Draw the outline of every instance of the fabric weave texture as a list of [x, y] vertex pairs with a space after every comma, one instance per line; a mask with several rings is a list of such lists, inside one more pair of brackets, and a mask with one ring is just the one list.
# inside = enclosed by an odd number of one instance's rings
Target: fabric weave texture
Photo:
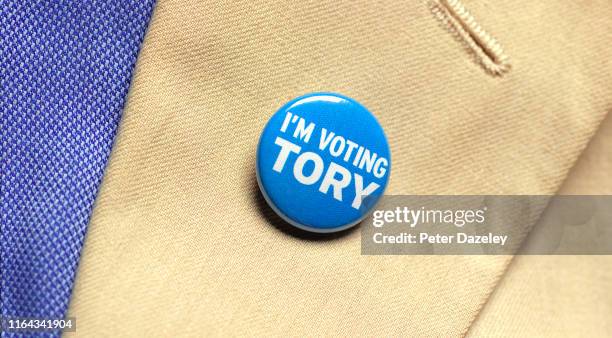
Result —
[[[137, 56], [154, 4], [154, 0], [132, 1], [28, 1], [8, 0], [0, 5], [0, 103], [2, 115], [1, 206], [1, 301], [3, 317], [38, 318], [62, 318], [66, 312], [83, 241], [95, 198], [111, 148]], [[37, 332], [30, 336], [60, 336], [59, 332], [47, 333]], [[17, 333], [2, 332], [2, 338], [17, 336]]]

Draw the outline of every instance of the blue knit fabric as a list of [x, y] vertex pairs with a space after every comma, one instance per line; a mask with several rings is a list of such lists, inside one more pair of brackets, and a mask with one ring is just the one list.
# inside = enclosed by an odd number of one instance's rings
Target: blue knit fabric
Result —
[[[1, 147], [1, 263], [0, 268], [2, 317], [19, 317], [63, 318], [66, 312], [88, 221], [118, 125], [139, 48], [151, 15], [154, 0], [69, 1], [5, 0], [0, 2], [0, 71]], [[60, 336], [59, 332], [47, 333], [29, 333], [28, 336]], [[3, 332], [2, 337], [16, 337], [22, 334]]]

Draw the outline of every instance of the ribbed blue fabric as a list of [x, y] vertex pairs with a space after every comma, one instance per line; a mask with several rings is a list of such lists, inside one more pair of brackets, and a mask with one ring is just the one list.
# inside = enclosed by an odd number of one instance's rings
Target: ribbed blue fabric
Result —
[[[0, 88], [2, 157], [1, 162], [1, 295], [2, 317], [63, 318], [66, 312], [88, 221], [118, 125], [139, 48], [152, 12], [154, 0], [76, 1], [39, 1], [5, 0], [0, 3]], [[28, 333], [28, 336], [60, 336], [60, 331], [49, 333]], [[23, 334], [3, 332], [2, 337], [17, 337]]]

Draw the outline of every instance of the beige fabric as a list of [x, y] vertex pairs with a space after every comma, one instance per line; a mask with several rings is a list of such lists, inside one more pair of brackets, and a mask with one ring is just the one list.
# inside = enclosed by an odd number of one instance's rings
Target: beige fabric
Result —
[[287, 100], [310, 91], [337, 91], [356, 98], [376, 114], [386, 131], [392, 148], [393, 168], [388, 193], [430, 194], [493, 193], [554, 193], [612, 103], [612, 83], [610, 2], [518, 1], [466, 2], [485, 29], [502, 41], [513, 62], [513, 71], [500, 79], [488, 76], [432, 16], [425, 2], [281, 1], [213, 1], [160, 0], [143, 48], [117, 140], [90, 225], [69, 314], [77, 317], [78, 333], [83, 336], [270, 335], [367, 335], [456, 336], [465, 332], [506, 267], [509, 257], [361, 257], [358, 230], [326, 239], [290, 235], [261, 199], [254, 178], [254, 153], [260, 131], [270, 115]]
[[[504, 336], [531, 337], [535, 336], [596, 337], [612, 336], [612, 268], [612, 256], [519, 256], [514, 258], [507, 272], [475, 322], [469, 332], [470, 336]], [[560, 190], [561, 194], [612, 194], [612, 114], [609, 114], [600, 129], [578, 161]]]
[[592, 195], [612, 195], [612, 110], [611, 110], [595, 135], [590, 141], [588, 146], [582, 154], [574, 167], [560, 189], [559, 194], [570, 194], [579, 195], [583, 194]]

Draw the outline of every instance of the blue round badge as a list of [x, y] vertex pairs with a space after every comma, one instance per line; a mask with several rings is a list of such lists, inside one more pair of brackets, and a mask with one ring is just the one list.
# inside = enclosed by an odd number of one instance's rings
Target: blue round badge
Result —
[[340, 231], [356, 225], [365, 218], [383, 194], [387, 185], [391, 167], [389, 146], [382, 128], [374, 116], [358, 102], [345, 96], [333, 93], [313, 93], [295, 99], [287, 103], [272, 116], [262, 132], [257, 151], [257, 177], [260, 188], [266, 200], [273, 210], [289, 223], [304, 230], [323, 233]]

